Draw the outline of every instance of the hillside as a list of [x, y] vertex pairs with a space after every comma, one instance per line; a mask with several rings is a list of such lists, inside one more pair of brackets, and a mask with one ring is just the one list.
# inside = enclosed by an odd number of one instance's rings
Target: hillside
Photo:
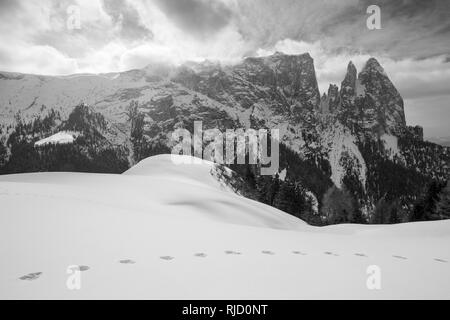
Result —
[[[4, 73], [0, 77], [0, 173], [17, 173], [43, 171], [65, 171], [105, 173], [121, 173], [141, 160], [153, 155], [170, 153], [174, 143], [170, 136], [175, 129], [184, 128], [192, 132], [194, 121], [202, 121], [204, 130], [247, 128], [258, 129], [267, 128], [280, 130], [280, 163], [279, 174], [284, 176], [283, 182], [260, 176], [260, 166], [229, 166], [245, 180], [243, 194], [302, 218], [313, 224], [329, 224], [345, 222], [404, 222], [414, 220], [430, 220], [437, 212], [415, 213], [418, 203], [427, 197], [433, 184], [445, 185], [450, 173], [450, 148], [424, 141], [422, 127], [410, 127], [406, 124], [403, 99], [386, 72], [376, 59], [370, 58], [359, 73], [351, 61], [341, 85], [332, 84], [327, 93], [319, 93], [313, 59], [309, 54], [291, 55], [278, 53], [265, 57], [250, 57], [234, 65], [222, 65], [210, 62], [186, 63], [180, 67], [154, 66], [122, 73], [57, 77]], [[39, 142], [65, 132], [75, 132], [77, 136], [71, 144], [43, 144]], [[329, 199], [336, 193], [345, 194], [347, 211]], [[383, 217], [376, 217], [376, 211], [383, 206], [390, 207]], [[285, 202], [300, 204], [289, 208]]]

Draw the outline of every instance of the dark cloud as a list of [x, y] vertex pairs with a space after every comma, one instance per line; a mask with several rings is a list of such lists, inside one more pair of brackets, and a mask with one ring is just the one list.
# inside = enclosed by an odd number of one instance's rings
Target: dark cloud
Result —
[[21, 8], [22, 4], [21, 1], [15, 0], [0, 0], [0, 17], [4, 18], [5, 17], [7, 18], [13, 16], [17, 14]]
[[[385, 54], [394, 59], [401, 59], [407, 57], [422, 59], [445, 54], [450, 52], [450, 0], [404, 0], [400, 1], [384, 0], [341, 0], [337, 1], [325, 0], [308, 1], [304, 0], [246, 0], [239, 3], [239, 16], [240, 28], [245, 38], [256, 43], [259, 47], [270, 47], [278, 41], [288, 38], [295, 40], [311, 42], [320, 41], [328, 51], [332, 52], [339, 48], [373, 54]], [[368, 6], [377, 4], [381, 10], [381, 30], [369, 30], [366, 26], [366, 21], [369, 16], [366, 11]]]
[[0, 11], [9, 10], [9, 14], [11, 11], [12, 10], [14, 10], [20, 7], [20, 2], [16, 0], [0, 0]]
[[442, 11], [446, 6], [448, 10], [448, 0], [405, 0], [399, 1], [383, 0], [379, 0], [375, 2], [370, 0], [360, 0], [360, 5], [366, 7], [372, 4], [378, 5], [389, 17], [394, 18], [411, 18], [420, 17], [424, 18], [428, 17], [433, 19], [437, 15], [442, 17], [440, 18], [448, 17], [448, 12]]
[[[440, 55], [450, 52], [450, 21], [449, 17], [450, 9], [450, 0], [406, 0], [400, 1], [380, 0], [376, 1], [370, 0], [361, 0], [353, 6], [348, 6], [346, 10], [326, 21], [320, 28], [322, 35], [333, 38], [347, 46], [357, 48], [366, 52], [382, 52], [388, 54], [391, 58], [396, 59], [411, 57], [418, 59], [423, 59]], [[367, 18], [366, 10], [368, 5], [377, 4], [381, 10], [381, 18], [382, 30], [368, 30], [365, 26], [366, 20], [361, 18], [364, 14]], [[347, 35], [343, 34], [342, 30], [348, 30]], [[329, 41], [332, 47], [333, 41]]]
[[222, 2], [215, 0], [211, 1], [199, 0], [154, 0], [158, 6], [166, 15], [173, 22], [179, 27], [195, 35], [205, 36], [217, 32], [228, 24], [232, 17], [232, 11]]
[[151, 30], [147, 29], [142, 22], [138, 12], [135, 7], [131, 6], [126, 0], [102, 0], [102, 5], [104, 10], [111, 18], [114, 24], [120, 25], [121, 31], [121, 36], [123, 40], [146, 40], [151, 39], [153, 35]]

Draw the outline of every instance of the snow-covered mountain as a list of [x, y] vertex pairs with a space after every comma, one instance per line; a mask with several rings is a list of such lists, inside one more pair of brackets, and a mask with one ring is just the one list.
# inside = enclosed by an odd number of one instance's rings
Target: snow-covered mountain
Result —
[[[380, 199], [395, 202], [403, 218], [411, 214], [413, 204], [433, 180], [444, 181], [449, 177], [450, 148], [423, 141], [423, 129], [406, 125], [402, 98], [376, 59], [370, 58], [359, 74], [353, 64], [349, 62], [348, 71], [340, 87], [332, 84], [327, 94], [321, 96], [318, 88], [313, 59], [309, 54], [291, 55], [277, 53], [269, 57], [246, 58], [241, 63], [223, 66], [215, 63], [187, 63], [179, 67], [151, 66], [144, 69], [112, 74], [54, 77], [5, 73], [0, 73], [0, 134], [3, 138], [0, 144], [0, 172], [8, 173], [63, 169], [69, 160], [51, 146], [38, 150], [28, 147], [59, 132], [72, 131], [81, 133], [73, 145], [75, 158], [68, 166], [79, 172], [84, 166], [95, 172], [120, 172], [142, 159], [155, 154], [170, 153], [172, 143], [169, 138], [174, 129], [182, 127], [192, 131], [194, 121], [202, 120], [204, 129], [216, 128], [222, 131], [232, 128], [279, 128], [282, 145], [280, 163], [280, 170], [288, 183], [317, 199], [321, 208], [326, 192], [335, 186], [341, 190], [347, 190], [356, 202], [354, 206], [368, 218]], [[258, 178], [258, 167], [233, 168], [254, 186], [254, 177]], [[275, 206], [275, 197], [269, 196], [265, 202]], [[26, 163], [21, 159], [33, 159]]]
[[[2, 256], [0, 267], [0, 298], [5, 299], [310, 299], [314, 298], [353, 299], [450, 299], [449, 241], [450, 221], [442, 221], [383, 226], [343, 225], [319, 228], [310, 226], [298, 219], [269, 206], [237, 195], [223, 179], [217, 179], [220, 167], [209, 162], [187, 165], [177, 165], [166, 155], [146, 159], [122, 174], [60, 173], [40, 173], [0, 176], [0, 249]], [[225, 177], [233, 173], [229, 170], [224, 170]]]

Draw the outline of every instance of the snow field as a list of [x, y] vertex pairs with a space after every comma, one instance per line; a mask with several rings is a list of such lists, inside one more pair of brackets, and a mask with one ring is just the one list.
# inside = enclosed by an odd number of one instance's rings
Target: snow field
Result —
[[[167, 155], [146, 159], [123, 175], [47, 173], [0, 176], [0, 250], [2, 262], [0, 266], [0, 299], [51, 299], [288, 299], [335, 298], [343, 299], [450, 298], [450, 238], [450, 221], [384, 226], [341, 225], [322, 228], [313, 227], [278, 210], [236, 195], [216, 182], [210, 172], [214, 165], [205, 161], [202, 165], [175, 166]], [[69, 290], [67, 268], [74, 265], [83, 266], [80, 290]], [[381, 290], [370, 290], [367, 286], [367, 268], [374, 265], [381, 269]]]

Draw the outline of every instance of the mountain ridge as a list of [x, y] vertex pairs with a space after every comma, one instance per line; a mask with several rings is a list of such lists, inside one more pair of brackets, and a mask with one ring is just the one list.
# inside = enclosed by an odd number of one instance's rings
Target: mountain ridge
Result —
[[[112, 162], [127, 161], [130, 166], [148, 156], [160, 153], [169, 153], [173, 144], [169, 133], [178, 128], [185, 128], [191, 131], [194, 121], [202, 121], [205, 129], [217, 128], [222, 131], [241, 127], [257, 129], [266, 128], [279, 128], [281, 143], [295, 153], [285, 152], [281, 157], [280, 172], [286, 169], [287, 189], [301, 186], [299, 193], [304, 194], [312, 190], [319, 203], [319, 207], [323, 208], [326, 190], [334, 186], [341, 190], [347, 190], [357, 203], [352, 206], [359, 209], [367, 218], [373, 213], [378, 202], [387, 197], [390, 202], [398, 200], [400, 208], [410, 212], [414, 203], [423, 191], [423, 187], [433, 180], [446, 181], [449, 171], [450, 149], [424, 142], [422, 128], [406, 126], [403, 99], [377, 60], [371, 57], [359, 74], [353, 63], [349, 62], [341, 87], [330, 85], [328, 93], [321, 96], [317, 81], [313, 58], [308, 54], [292, 55], [278, 53], [265, 57], [249, 57], [237, 64], [224, 66], [210, 62], [185, 64], [177, 68], [151, 67], [103, 76], [61, 78], [33, 76], [14, 77], [10, 80], [0, 79], [0, 109], [5, 115], [2, 127], [3, 145], [6, 150], [3, 162], [8, 162], [12, 147], [10, 136], [16, 132], [18, 123], [38, 122], [56, 110], [53, 121], [62, 123], [37, 132], [30, 126], [18, 136], [29, 136], [29, 143], [68, 127], [67, 122], [75, 111], [85, 115], [74, 122], [81, 124], [82, 149], [91, 160], [97, 157], [99, 151], [114, 154]], [[250, 179], [259, 179], [258, 167], [232, 168]], [[401, 172], [393, 183], [398, 190], [392, 190], [383, 179], [393, 170]], [[276, 197], [263, 195], [264, 201], [272, 205], [280, 205]], [[103, 129], [97, 132], [95, 123], [103, 123]], [[299, 167], [299, 163], [311, 169], [307, 172]], [[101, 142], [103, 138], [109, 146], [105, 149]], [[274, 185], [275, 181], [264, 181]]]

